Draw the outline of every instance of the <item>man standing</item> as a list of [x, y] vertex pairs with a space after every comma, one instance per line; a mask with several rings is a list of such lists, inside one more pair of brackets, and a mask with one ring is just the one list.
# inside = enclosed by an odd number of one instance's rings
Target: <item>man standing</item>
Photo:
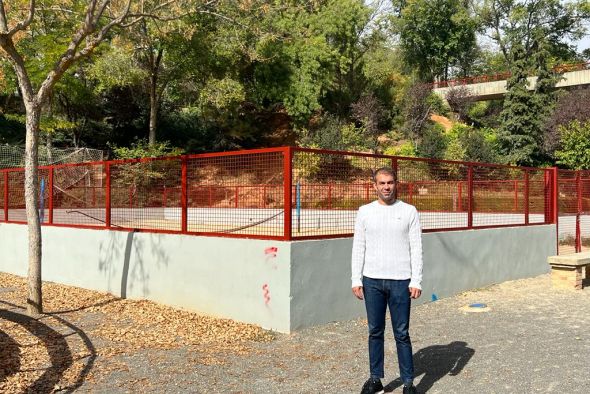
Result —
[[421, 226], [416, 208], [397, 199], [397, 183], [396, 174], [389, 168], [383, 167], [374, 172], [374, 186], [378, 197], [376, 201], [360, 207], [356, 218], [352, 254], [352, 291], [357, 298], [365, 301], [369, 335], [368, 339], [370, 370], [370, 377], [363, 386], [361, 394], [370, 394], [383, 392], [383, 386], [380, 379], [384, 377], [384, 337], [386, 308], [389, 307], [393, 331], [396, 343], [398, 361], [404, 394], [416, 392], [413, 382], [414, 376], [413, 355], [409, 332], [409, 325], [411, 298], [417, 299], [421, 294], [422, 264]]

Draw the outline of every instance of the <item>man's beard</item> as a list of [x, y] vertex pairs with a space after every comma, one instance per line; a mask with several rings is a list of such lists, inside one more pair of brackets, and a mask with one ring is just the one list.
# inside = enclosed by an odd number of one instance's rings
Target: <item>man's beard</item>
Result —
[[395, 202], [396, 198], [396, 194], [397, 194], [395, 190], [391, 190], [393, 191], [387, 196], [384, 195], [381, 191], [377, 191], [377, 193], [380, 199], [385, 202], [389, 204]]

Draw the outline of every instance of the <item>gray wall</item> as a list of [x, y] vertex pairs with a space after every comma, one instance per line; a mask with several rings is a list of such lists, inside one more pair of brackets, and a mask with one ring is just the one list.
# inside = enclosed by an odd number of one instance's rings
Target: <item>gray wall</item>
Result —
[[[351, 238], [289, 242], [83, 229], [43, 226], [43, 279], [110, 293], [129, 298], [146, 299], [207, 314], [258, 324], [266, 328], [286, 332], [314, 325], [364, 316], [364, 304], [353, 297], [350, 287], [350, 270]], [[423, 234], [424, 268], [423, 295], [416, 303], [429, 302], [433, 293], [440, 299], [463, 291], [507, 280], [534, 276], [548, 271], [547, 256], [556, 254], [555, 225], [433, 233]], [[0, 223], [0, 271], [25, 276], [27, 271], [27, 227], [23, 225]]]
[[[424, 267], [423, 272], [423, 293], [420, 299], [414, 301], [414, 305], [431, 301], [433, 293], [438, 298], [446, 297], [471, 289], [515, 279], [535, 276], [549, 271], [547, 256], [556, 255], [556, 229], [554, 225], [427, 233], [423, 234]], [[351, 294], [351, 275], [350, 260], [352, 239], [339, 240], [303, 241], [292, 243], [291, 295], [291, 328], [296, 329], [307, 326], [364, 316], [364, 305]]]

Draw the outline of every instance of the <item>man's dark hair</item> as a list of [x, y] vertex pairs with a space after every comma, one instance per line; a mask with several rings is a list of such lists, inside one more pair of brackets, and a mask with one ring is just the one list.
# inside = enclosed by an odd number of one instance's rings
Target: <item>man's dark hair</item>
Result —
[[373, 182], [376, 182], [376, 179], [377, 175], [382, 174], [391, 175], [394, 179], [395, 182], [397, 182], [397, 175], [395, 171], [390, 167], [381, 167], [373, 171], [372, 178]]

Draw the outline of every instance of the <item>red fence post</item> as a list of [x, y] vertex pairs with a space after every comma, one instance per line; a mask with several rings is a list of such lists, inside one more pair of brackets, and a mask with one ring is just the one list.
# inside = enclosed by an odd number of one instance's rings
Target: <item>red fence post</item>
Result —
[[514, 198], [513, 211], [516, 212], [518, 211], [518, 180], [515, 180], [514, 183]]
[[9, 200], [8, 202], [9, 190], [8, 182], [9, 178], [8, 175], [8, 171], [5, 171], [4, 174], [4, 221], [7, 222], [8, 220], [8, 214]]
[[133, 187], [131, 186], [129, 186], [129, 207], [132, 208], [133, 208]]
[[182, 156], [181, 159], [181, 232], [186, 233], [188, 228], [187, 221], [188, 217], [187, 198], [187, 160], [186, 156]]
[[529, 181], [529, 171], [525, 169], [524, 173], [525, 177], [524, 194], [524, 209], [525, 221], [525, 225], [529, 225], [529, 192], [530, 188]]
[[53, 166], [49, 168], [48, 185], [48, 224], [53, 224], [54, 204], [53, 197], [54, 175], [54, 170]]
[[467, 210], [468, 208], [467, 217], [467, 227], [472, 229], [473, 225], [473, 169], [472, 165], [469, 165], [468, 168], [468, 205]]
[[458, 211], [461, 212], [463, 211], [462, 202], [462, 182], [458, 182]]
[[581, 176], [581, 172], [576, 170], [576, 184], [577, 202], [576, 225], [575, 252], [581, 252], [581, 239], [580, 220], [582, 212], [582, 199]]
[[559, 253], [559, 205], [558, 170], [555, 166], [552, 169], [552, 184], [551, 191], [552, 189], [551, 198], [551, 218], [552, 222], [556, 227], [556, 251], [558, 255]]
[[105, 162], [105, 175], [106, 179], [105, 202], [105, 224], [106, 228], [111, 228], [111, 167], [109, 162]]
[[291, 147], [286, 147], [283, 152], [283, 172], [284, 192], [283, 190], [284, 198], [284, 240], [292, 240], [292, 162], [293, 152]]
[[552, 183], [551, 174], [550, 170], [545, 170], [544, 173], [544, 216], [545, 214], [544, 221], [545, 224], [549, 224], [551, 221], [551, 206], [552, 208], [551, 199]]

